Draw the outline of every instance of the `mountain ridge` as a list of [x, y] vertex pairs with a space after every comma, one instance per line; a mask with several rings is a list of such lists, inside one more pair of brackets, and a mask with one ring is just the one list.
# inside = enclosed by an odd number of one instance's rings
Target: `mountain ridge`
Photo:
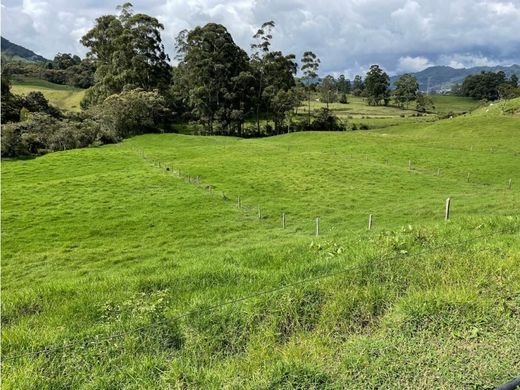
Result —
[[40, 55], [36, 54], [35, 52], [24, 47], [20, 45], [16, 44], [1, 36], [1, 54], [9, 59], [22, 61], [29, 62], [49, 62], [49, 60]]
[[[479, 74], [484, 71], [489, 72], [494, 72], [503, 71], [509, 78], [513, 73], [520, 77], [520, 65], [516, 64], [509, 66], [483, 66], [467, 68], [455, 68], [448, 66], [435, 66], [429, 67], [418, 72], [410, 73], [416, 77], [421, 91], [440, 92], [450, 90], [453, 85], [462, 83], [466, 77], [470, 75]], [[391, 76], [390, 81], [392, 88], [394, 83], [402, 74]]]

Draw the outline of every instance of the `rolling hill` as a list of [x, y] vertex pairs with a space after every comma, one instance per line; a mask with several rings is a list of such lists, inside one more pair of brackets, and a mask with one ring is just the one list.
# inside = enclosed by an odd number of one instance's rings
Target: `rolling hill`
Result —
[[[32, 160], [5, 160], [2, 164], [2, 350], [3, 388], [244, 388], [248, 389], [343, 388], [492, 388], [518, 375], [518, 346], [520, 342], [520, 164], [520, 99], [480, 108], [471, 114], [434, 122], [410, 123], [374, 131], [294, 133], [262, 139], [156, 134], [137, 136], [119, 144], [49, 154]], [[445, 198], [451, 197], [451, 219], [444, 221]], [[368, 215], [373, 215], [373, 228], [367, 229]], [[316, 237], [317, 216], [320, 230]]]

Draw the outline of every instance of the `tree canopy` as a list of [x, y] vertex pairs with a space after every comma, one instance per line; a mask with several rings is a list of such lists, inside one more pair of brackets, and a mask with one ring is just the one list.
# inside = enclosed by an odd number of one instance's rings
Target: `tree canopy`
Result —
[[416, 77], [410, 74], [403, 74], [398, 80], [394, 82], [395, 89], [393, 93], [397, 105], [401, 107], [408, 106], [410, 102], [415, 100], [417, 96], [419, 89], [419, 85], [417, 81]]
[[385, 106], [388, 104], [390, 95], [389, 84], [389, 76], [377, 65], [372, 65], [366, 75], [365, 80], [365, 88], [368, 101], [369, 105], [380, 105], [382, 102]]
[[95, 26], [81, 38], [81, 43], [89, 49], [88, 56], [96, 63], [95, 84], [88, 92], [83, 103], [84, 107], [101, 102], [107, 97], [115, 93], [120, 93], [125, 89], [140, 88], [144, 90], [167, 89], [170, 78], [170, 70], [169, 59], [164, 50], [160, 34], [164, 27], [156, 18], [143, 14], [134, 14], [130, 3], [126, 3], [118, 8], [120, 12], [119, 16], [105, 15], [97, 18]]

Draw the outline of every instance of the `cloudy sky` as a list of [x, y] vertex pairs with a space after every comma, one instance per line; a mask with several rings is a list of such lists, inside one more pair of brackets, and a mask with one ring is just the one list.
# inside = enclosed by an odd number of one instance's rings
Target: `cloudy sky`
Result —
[[[322, 59], [321, 73], [343, 73], [350, 77], [367, 69], [373, 63], [381, 64], [389, 73], [397, 73], [420, 70], [431, 65], [446, 65], [461, 67], [520, 63], [520, 0], [242, 0], [216, 1], [212, 0], [133, 0], [134, 10], [157, 17], [164, 25], [163, 40], [171, 57], [173, 53], [173, 39], [180, 30], [211, 22], [222, 23], [228, 28], [237, 43], [247, 51], [251, 42], [251, 37], [262, 22], [273, 19], [277, 25], [272, 46], [286, 53], [295, 53], [299, 59], [304, 51], [312, 50]], [[85, 51], [78, 39], [93, 26], [95, 18], [115, 11], [116, 6], [125, 1], [99, 0], [2, 0], [2, 36], [51, 59], [59, 51], [84, 55]]]

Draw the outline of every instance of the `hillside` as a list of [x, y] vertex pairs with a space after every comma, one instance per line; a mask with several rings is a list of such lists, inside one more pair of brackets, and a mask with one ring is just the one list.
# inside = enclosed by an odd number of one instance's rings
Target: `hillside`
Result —
[[63, 110], [76, 111], [80, 111], [81, 109], [80, 104], [86, 90], [66, 85], [55, 84], [44, 80], [32, 78], [15, 78], [11, 80], [11, 91], [15, 94], [27, 94], [32, 91], [38, 91], [43, 93], [50, 103]]
[[[412, 73], [417, 79], [420, 86], [420, 90], [425, 91], [442, 91], [448, 89], [455, 84], [461, 84], [467, 76], [480, 73], [484, 71], [489, 72], [494, 72], [503, 71], [506, 75], [509, 78], [513, 73], [520, 77], [520, 65], [513, 65], [508, 67], [501, 66], [489, 67], [455, 68], [447, 66], [433, 66], [416, 73]], [[390, 81], [391, 85], [399, 78], [399, 74], [391, 77]]]
[[50, 61], [32, 51], [21, 46], [13, 43], [1, 36], [1, 52], [2, 56], [10, 60], [29, 62], [47, 62]]
[[[8, 388], [328, 388], [491, 388], [518, 375], [517, 348], [520, 342], [520, 201], [518, 164], [520, 117], [508, 113], [520, 108], [519, 98], [506, 113], [494, 106], [481, 108], [473, 114], [431, 123], [409, 123], [374, 131], [333, 133], [313, 132], [258, 139], [157, 134], [134, 137], [121, 144], [56, 153], [30, 160], [7, 160], [2, 163], [3, 284], [2, 289], [3, 387]], [[451, 221], [444, 222], [444, 202], [452, 198]], [[367, 231], [368, 215], [373, 214], [373, 230]], [[315, 237], [316, 217], [320, 216], [320, 235]], [[286, 226], [283, 230], [281, 215], [286, 214]]]

